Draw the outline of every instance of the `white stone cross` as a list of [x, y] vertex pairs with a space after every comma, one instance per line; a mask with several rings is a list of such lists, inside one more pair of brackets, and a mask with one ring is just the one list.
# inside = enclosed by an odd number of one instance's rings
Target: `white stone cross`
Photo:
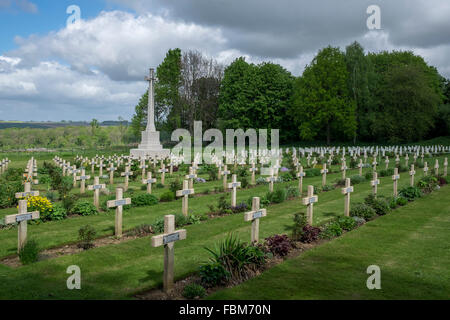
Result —
[[184, 180], [183, 183], [183, 190], [178, 190], [176, 194], [177, 197], [183, 197], [182, 204], [182, 211], [183, 215], [187, 216], [188, 214], [188, 203], [189, 195], [191, 195], [195, 194], [195, 192], [193, 188], [189, 188], [189, 182], [186, 180]]
[[252, 166], [249, 170], [252, 174], [251, 180], [251, 184], [254, 185], [256, 184], [256, 178], [255, 180], [256, 173], [258, 170], [259, 169], [255, 167], [255, 163], [253, 161]]
[[130, 205], [131, 203], [131, 198], [123, 198], [123, 189], [121, 188], [116, 188], [116, 199], [107, 202], [107, 207], [110, 208], [116, 207], [115, 222], [115, 236], [120, 238], [121, 236], [122, 238], [122, 228], [123, 206], [126, 205]]
[[303, 166], [300, 166], [300, 169], [298, 173], [297, 172], [297, 176], [299, 179], [299, 184], [298, 186], [300, 195], [302, 195], [303, 191], [302, 192], [303, 186], [303, 179], [306, 175], [306, 174], [303, 170]]
[[394, 168], [394, 175], [392, 176], [393, 184], [394, 193], [394, 197], [397, 197], [398, 195], [398, 181], [400, 178], [400, 176], [398, 172], [398, 168]]
[[346, 170], [348, 169], [346, 165], [346, 162], [344, 161], [341, 167], [342, 173], [342, 179], [345, 179], [346, 177]]
[[252, 211], [248, 212], [244, 214], [244, 221], [249, 222], [247, 221], [252, 221], [251, 238], [251, 242], [254, 243], [259, 241], [259, 222], [260, 218], [265, 217], [267, 216], [267, 212], [266, 209], [260, 209], [260, 198], [258, 197], [253, 197], [252, 204]]
[[157, 171], [160, 173], [161, 173], [161, 184], [164, 185], [165, 185], [165, 174], [169, 171], [165, 168], [165, 164], [163, 163], [162, 162], [162, 166], [160, 170]]
[[19, 223], [18, 230], [18, 252], [19, 254], [27, 240], [27, 220], [35, 220], [40, 218], [40, 214], [39, 211], [31, 212], [27, 212], [27, 200], [20, 200], [19, 205], [18, 214], [13, 215], [9, 215], [5, 217], [5, 224]]
[[114, 172], [118, 169], [116, 168], [115, 168], [113, 163], [111, 161], [109, 168], [107, 168], [107, 171], [109, 171], [109, 177], [111, 186], [112, 185], [114, 184]]
[[130, 171], [130, 166], [126, 166], [125, 171], [125, 172], [120, 173], [122, 174], [120, 175], [125, 177], [125, 181], [124, 190], [126, 191], [128, 190], [129, 182], [129, 177], [133, 175], [133, 173], [134, 172]]
[[373, 172], [373, 180], [371, 181], [372, 191], [373, 189], [373, 194], [376, 198], [377, 192], [377, 187], [380, 183], [380, 180], [378, 178], [377, 172]]
[[81, 181], [80, 186], [80, 193], [83, 194], [85, 193], [86, 181], [90, 179], [90, 176], [87, 176], [85, 172], [85, 169], [82, 169], [81, 172], [81, 176], [77, 176], [76, 179], [80, 181]]
[[99, 208], [99, 202], [100, 194], [100, 190], [105, 189], [106, 189], [106, 185], [104, 184], [100, 184], [99, 179], [99, 177], [94, 177], [94, 184], [88, 186], [88, 190], [94, 191], [94, 205], [98, 210]]
[[341, 189], [343, 195], [345, 195], [345, 205], [344, 212], [346, 217], [350, 216], [350, 194], [354, 192], [354, 188], [355, 187], [351, 186], [351, 180], [350, 178], [346, 178], [345, 186], [346, 187]]
[[175, 215], [166, 215], [164, 218], [164, 234], [152, 237], [151, 243], [152, 247], [157, 247], [164, 246], [164, 265], [163, 288], [166, 293], [170, 292], [173, 288], [174, 276], [174, 244], [176, 241], [185, 240], [187, 236], [187, 231], [183, 229], [175, 231]]
[[439, 163], [438, 159], [435, 160], [435, 165], [434, 167], [435, 171], [435, 175], [438, 176], [439, 174]]
[[149, 171], [147, 174], [147, 179], [143, 179], [142, 182], [142, 183], [147, 185], [147, 193], [150, 194], [152, 193], [152, 184], [157, 182], [157, 179], [153, 178], [152, 177], [152, 172]]
[[389, 161], [390, 163], [389, 158], [387, 155], [385, 158], [385, 169], [387, 170], [389, 166]]
[[231, 200], [231, 205], [232, 207], [236, 207], [236, 200], [237, 188], [240, 188], [241, 186], [241, 182], [238, 182], [237, 179], [237, 175], [235, 174], [233, 174], [232, 178], [232, 182], [228, 184], [228, 188], [231, 189], [232, 189]]
[[414, 185], [414, 177], [416, 173], [414, 165], [415, 164], [411, 164], [411, 169], [409, 173], [410, 175], [410, 186], [413, 187]]
[[325, 186], [326, 184], [326, 179], [328, 171], [327, 166], [324, 162], [323, 167], [322, 171], [321, 169], [322, 179], [322, 186]]
[[362, 173], [363, 163], [361, 158], [360, 161], [358, 165], [359, 173], [360, 176], [362, 176]]
[[447, 157], [445, 157], [444, 162], [444, 171], [443, 176], [446, 177], [447, 175], [448, 160]]
[[424, 169], [423, 167], [424, 176], [427, 176], [428, 174], [428, 169], [429, 171], [428, 164], [427, 162], [424, 162]]
[[225, 165], [224, 168], [223, 172], [222, 170], [223, 180], [223, 187], [225, 191], [227, 187], [227, 176], [232, 173], [227, 169], [227, 165]]
[[39, 191], [31, 191], [31, 184], [30, 182], [26, 182], [24, 188], [24, 192], [20, 192], [15, 194], [15, 198], [19, 199], [28, 197], [29, 196], [39, 196]]
[[313, 204], [318, 202], [318, 196], [316, 195], [314, 195], [314, 186], [309, 185], [308, 188], [308, 193], [306, 198], [303, 198], [303, 204], [307, 206], [307, 220], [309, 225], [312, 226], [313, 224]]
[[269, 191], [272, 192], [273, 192], [274, 187], [274, 183], [277, 179], [274, 175], [274, 171], [272, 167], [270, 170], [270, 177], [266, 178], [266, 181], [269, 182]]

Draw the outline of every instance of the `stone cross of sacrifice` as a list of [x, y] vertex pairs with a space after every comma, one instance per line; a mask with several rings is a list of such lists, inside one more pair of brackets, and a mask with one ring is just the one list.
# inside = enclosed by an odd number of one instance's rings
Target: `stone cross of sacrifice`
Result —
[[251, 242], [254, 243], [259, 241], [259, 222], [260, 218], [265, 217], [267, 216], [267, 212], [266, 209], [260, 209], [260, 198], [258, 197], [253, 197], [252, 204], [252, 211], [248, 212], [244, 214], [244, 221], [249, 222], [247, 221], [252, 221], [251, 238]]
[[9, 215], [5, 217], [5, 224], [19, 223], [18, 232], [18, 252], [19, 254], [27, 240], [27, 220], [36, 220], [40, 218], [40, 214], [39, 211], [31, 212], [27, 212], [27, 200], [20, 200], [19, 203], [18, 214], [13, 215]]
[[142, 182], [142, 183], [147, 185], [147, 193], [150, 194], [152, 193], [152, 184], [156, 183], [157, 181], [157, 179], [156, 178], [152, 178], [152, 172], [148, 171], [150, 172], [147, 172], [147, 179], [143, 179]]
[[170, 292], [173, 288], [174, 278], [174, 242], [181, 240], [185, 240], [187, 236], [187, 231], [183, 229], [175, 231], [175, 215], [166, 215], [164, 218], [164, 234], [152, 237], [151, 243], [152, 247], [157, 247], [164, 246], [164, 264], [163, 287], [166, 293]]
[[195, 194], [195, 193], [194, 189], [190, 188], [189, 187], [189, 182], [186, 180], [184, 180], [183, 183], [183, 190], [178, 190], [176, 194], [177, 197], [183, 197], [182, 202], [182, 211], [183, 215], [187, 216], [188, 214], [188, 203], [189, 195], [191, 195]]
[[232, 182], [228, 184], [228, 188], [231, 189], [232, 189], [231, 198], [231, 205], [232, 207], [236, 207], [236, 202], [237, 188], [240, 188], [241, 186], [241, 182], [238, 182], [237, 179], [237, 175], [235, 174], [233, 174], [232, 178]]
[[308, 186], [308, 194], [306, 198], [303, 198], [303, 204], [307, 206], [307, 220], [309, 225], [312, 226], [313, 224], [313, 204], [318, 202], [318, 196], [316, 195], [314, 195], [314, 186], [310, 186], [312, 185]]
[[116, 188], [116, 199], [107, 202], [107, 207], [110, 208], [116, 207], [115, 222], [115, 236], [120, 238], [122, 235], [123, 206], [126, 205], [130, 205], [131, 203], [131, 198], [123, 198], [123, 189], [121, 188]]
[[104, 184], [100, 184], [99, 179], [99, 177], [94, 177], [94, 184], [88, 186], [88, 190], [92, 191], [93, 189], [94, 193], [94, 205], [98, 210], [99, 206], [100, 190], [105, 189], [106, 189], [106, 185]]
[[346, 195], [345, 196], [345, 205], [344, 210], [345, 216], [349, 217], [350, 215], [350, 194], [354, 192], [354, 188], [355, 187], [351, 186], [351, 179], [346, 177], [345, 188], [342, 188], [342, 194]]

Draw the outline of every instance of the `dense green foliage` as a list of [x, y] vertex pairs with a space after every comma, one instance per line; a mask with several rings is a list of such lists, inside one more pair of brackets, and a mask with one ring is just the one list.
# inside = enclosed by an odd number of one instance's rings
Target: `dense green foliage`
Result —
[[37, 261], [39, 256], [39, 250], [37, 242], [34, 240], [30, 240], [25, 243], [25, 244], [19, 253], [19, 258], [21, 262], [23, 265], [27, 265], [33, 263]]

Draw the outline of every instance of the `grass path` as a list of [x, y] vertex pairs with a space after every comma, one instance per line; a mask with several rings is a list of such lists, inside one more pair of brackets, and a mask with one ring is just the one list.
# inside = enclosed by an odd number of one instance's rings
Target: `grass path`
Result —
[[[218, 292], [209, 299], [450, 299], [450, 204], [450, 186], [444, 188], [397, 210], [337, 239], [315, 248], [296, 258], [285, 262], [267, 271], [260, 276], [234, 288]], [[365, 271], [369, 265], [378, 265], [381, 269], [381, 290], [367, 290], [366, 281], [369, 276]]]

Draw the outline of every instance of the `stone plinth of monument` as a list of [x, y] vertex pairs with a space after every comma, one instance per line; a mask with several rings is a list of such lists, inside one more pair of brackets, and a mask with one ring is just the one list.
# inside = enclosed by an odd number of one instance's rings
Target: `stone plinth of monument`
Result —
[[130, 151], [130, 155], [135, 158], [146, 157], [160, 157], [158, 158], [167, 157], [170, 155], [170, 150], [164, 149], [160, 142], [160, 132], [156, 131], [154, 119], [154, 81], [156, 80], [154, 76], [154, 69], [150, 69], [150, 76], [145, 79], [149, 82], [148, 107], [148, 117], [147, 126], [146, 130], [142, 132], [141, 144], [139, 144], [138, 149], [133, 149]]

